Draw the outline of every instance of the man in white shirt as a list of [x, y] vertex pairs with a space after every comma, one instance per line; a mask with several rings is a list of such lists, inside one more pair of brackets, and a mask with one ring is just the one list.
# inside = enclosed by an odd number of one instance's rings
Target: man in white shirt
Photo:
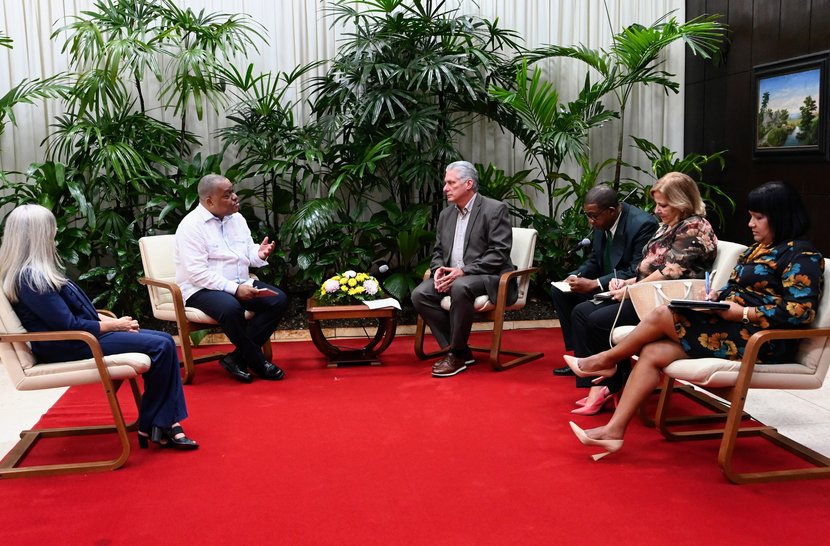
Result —
[[[266, 237], [259, 245], [254, 242], [245, 220], [239, 213], [239, 201], [230, 181], [222, 175], [210, 174], [201, 179], [198, 186], [199, 205], [182, 220], [176, 232], [176, 282], [180, 286], [185, 305], [199, 309], [217, 321], [223, 331], [235, 346], [235, 350], [221, 359], [220, 364], [237, 380], [247, 383], [253, 381], [249, 369], [264, 379], [281, 380], [285, 373], [263, 355], [261, 347], [270, 337], [287, 308], [287, 296], [282, 290], [258, 280], [249, 279], [249, 267], [263, 267], [276, 245]], [[249, 322], [245, 317], [245, 310], [255, 312], [254, 317]]]

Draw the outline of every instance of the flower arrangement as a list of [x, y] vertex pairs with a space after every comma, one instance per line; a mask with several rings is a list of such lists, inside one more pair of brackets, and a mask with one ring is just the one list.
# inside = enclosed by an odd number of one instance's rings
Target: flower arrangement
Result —
[[318, 303], [325, 305], [350, 304], [378, 299], [384, 297], [383, 292], [377, 279], [366, 273], [349, 270], [343, 273], [335, 275], [322, 283], [317, 299]]

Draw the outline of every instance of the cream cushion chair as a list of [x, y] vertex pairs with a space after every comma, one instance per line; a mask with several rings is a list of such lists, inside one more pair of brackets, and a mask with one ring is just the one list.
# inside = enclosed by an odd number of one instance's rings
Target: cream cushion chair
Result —
[[[218, 359], [222, 354], [216, 353], [194, 358], [190, 336], [191, 332], [218, 327], [218, 323], [202, 311], [192, 307], [186, 307], [179, 287], [176, 283], [175, 250], [175, 234], [142, 237], [139, 241], [140, 252], [145, 275], [138, 281], [148, 287], [153, 316], [160, 320], [173, 322], [177, 324], [179, 342], [182, 349], [182, 361], [184, 371], [183, 382], [189, 384], [195, 376], [195, 365], [201, 363]], [[268, 341], [263, 348], [266, 358], [271, 358], [271, 345]], [[250, 319], [254, 314], [246, 311], [246, 318]]]
[[[743, 411], [746, 398], [750, 389], [817, 389], [822, 386], [830, 365], [830, 299], [825, 292], [822, 297], [816, 317], [809, 328], [780, 330], [771, 329], [758, 332], [751, 337], [745, 349], [744, 357], [741, 362], [715, 358], [683, 359], [674, 362], [664, 369], [664, 381], [655, 419], [658, 428], [668, 439], [677, 440], [721, 437], [721, 442], [718, 457], [719, 466], [728, 479], [735, 483], [747, 483], [810, 478], [830, 478], [830, 460], [804, 446], [781, 435], [771, 426], [757, 426], [741, 427], [741, 421], [747, 417]], [[716, 430], [707, 429], [673, 431], [670, 427], [674, 422], [667, 416], [673, 388], [676, 381], [696, 386], [725, 400], [725, 404], [713, 403], [723, 412], [719, 415], [727, 420], [724, 428]], [[733, 456], [738, 436], [760, 436], [784, 448], [816, 466], [812, 467], [758, 472], [736, 472], [733, 466]], [[758, 351], [762, 344], [773, 339], [800, 339], [798, 353], [792, 362], [777, 364], [756, 364]], [[825, 258], [824, 291], [830, 287], [830, 260]], [[678, 420], [686, 425], [694, 420]]]
[[[96, 337], [86, 331], [47, 332], [29, 333], [24, 329], [5, 295], [0, 292], [0, 359], [16, 389], [22, 391], [101, 383], [113, 417], [114, 425], [68, 427], [53, 429], [34, 429], [21, 432], [21, 439], [12, 449], [0, 465], [0, 477], [15, 477], [29, 475], [49, 475], [117, 469], [126, 462], [130, 452], [130, 446], [127, 431], [135, 429], [136, 423], [126, 425], [116, 394], [118, 388], [124, 380], [129, 381], [137, 408], [140, 400], [140, 392], [135, 378], [149, 369], [151, 364], [149, 356], [139, 353], [127, 353], [103, 356]], [[122, 449], [116, 458], [77, 463], [66, 463], [32, 466], [17, 466], [41, 438], [107, 433], [116, 432]], [[77, 340], [85, 342], [93, 353], [93, 358], [55, 363], [37, 364], [29, 344], [33, 341], [46, 341], [50, 340]]]
[[[512, 232], [513, 241], [511, 251], [511, 261], [518, 268], [514, 271], [505, 273], [500, 278], [497, 300], [494, 304], [487, 295], [478, 296], [473, 304], [479, 320], [493, 321], [493, 336], [490, 347], [470, 346], [471, 350], [489, 353], [489, 361], [495, 370], [504, 370], [542, 357], [545, 353], [502, 349], [502, 338], [505, 312], [521, 309], [526, 305], [531, 274], [539, 269], [532, 266], [537, 234], [535, 229], [513, 227]], [[425, 353], [423, 347], [426, 324], [419, 315], [417, 322], [415, 341], [415, 351], [417, 356], [422, 359], [434, 357], [445, 351]], [[509, 283], [519, 277], [517, 301], [511, 305], [506, 304]], [[449, 311], [452, 299], [448, 296], [441, 301], [442, 308]], [[518, 357], [504, 363], [499, 364], [499, 356], [505, 354]], [[430, 278], [428, 270], [424, 278]]]

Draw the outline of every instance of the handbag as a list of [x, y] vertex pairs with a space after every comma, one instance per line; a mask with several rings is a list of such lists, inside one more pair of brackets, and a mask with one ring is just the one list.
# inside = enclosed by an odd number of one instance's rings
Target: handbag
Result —
[[657, 307], [668, 303], [672, 300], [704, 300], [705, 279], [675, 279], [640, 283], [636, 283], [628, 287], [628, 296], [631, 300], [637, 314], [640, 319]]

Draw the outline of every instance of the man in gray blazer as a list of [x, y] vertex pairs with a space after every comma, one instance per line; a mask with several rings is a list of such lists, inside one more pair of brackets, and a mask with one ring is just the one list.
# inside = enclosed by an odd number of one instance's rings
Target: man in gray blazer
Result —
[[[437, 235], [431, 262], [431, 277], [420, 284], [412, 293], [412, 301], [416, 310], [425, 320], [442, 349], [449, 349], [447, 355], [433, 365], [432, 373], [433, 377], [449, 377], [464, 371], [467, 365], [474, 363], [468, 340], [474, 316], [474, 299], [485, 294], [495, 303], [500, 274], [516, 269], [511, 261], [512, 233], [506, 204], [478, 194], [478, 175], [473, 165], [465, 161], [458, 161], [446, 166], [443, 190], [450, 205], [441, 212], [437, 225]], [[517, 286], [514, 282], [508, 295], [508, 303], [516, 302], [518, 294]], [[441, 308], [441, 300], [447, 296], [451, 297], [450, 311]]]
[[[617, 193], [608, 185], [599, 185], [590, 189], [584, 199], [583, 210], [592, 229], [592, 250], [589, 258], [565, 279], [571, 290], [564, 292], [555, 287], [552, 290], [552, 298], [562, 330], [566, 351], [573, 350], [571, 316], [575, 306], [587, 300], [597, 293], [608, 290], [608, 283], [615, 276], [620, 279], [636, 277], [639, 264], [643, 256], [643, 248], [659, 227], [655, 217], [634, 206], [619, 202]], [[574, 375], [568, 366], [554, 369], [554, 375]]]

